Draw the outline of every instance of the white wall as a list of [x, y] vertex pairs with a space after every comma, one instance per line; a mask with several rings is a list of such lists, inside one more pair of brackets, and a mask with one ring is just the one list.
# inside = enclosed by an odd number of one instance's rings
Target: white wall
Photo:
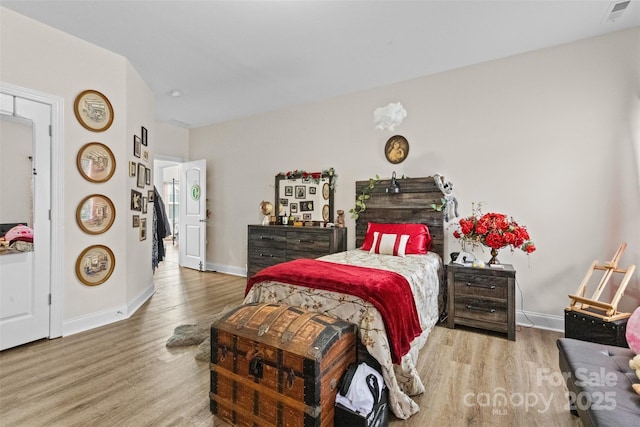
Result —
[[[126, 243], [126, 256], [137, 253], [140, 262], [127, 262], [127, 273], [126, 300], [129, 306], [127, 312], [133, 311], [149, 297], [154, 288], [152, 276], [152, 262], [151, 257], [153, 238], [153, 203], [147, 203], [147, 214], [130, 210], [130, 192], [125, 190], [122, 204], [124, 216], [124, 232], [127, 238]], [[128, 140], [124, 145], [128, 151], [125, 157], [130, 161], [140, 162], [152, 171], [151, 184], [141, 188], [137, 187], [137, 177], [128, 177], [128, 161], [123, 163], [123, 175], [127, 176], [128, 181], [126, 187], [140, 191], [144, 197], [148, 197], [148, 191], [153, 190], [153, 153], [146, 161], [143, 155], [140, 159], [133, 155], [133, 134], [142, 137], [141, 126], [146, 127], [148, 137], [147, 146], [142, 146], [143, 153], [147, 149], [151, 154], [155, 149], [156, 134], [153, 105], [154, 97], [152, 92], [133, 67], [127, 62], [126, 72], [127, 80], [127, 129], [126, 136]], [[140, 240], [139, 228], [132, 228], [132, 215], [140, 215], [141, 220], [146, 217], [147, 223], [147, 235], [145, 240]]]
[[[517, 270], [517, 306], [541, 327], [563, 328], [563, 310], [569, 303], [567, 293], [574, 293], [592, 261], [610, 259], [623, 240], [630, 244], [620, 265], [640, 264], [640, 195], [633, 135], [638, 139], [637, 120], [631, 116], [638, 107], [640, 29], [635, 29], [484, 63], [355, 94], [190, 131], [190, 158], [207, 160], [209, 208], [213, 213], [208, 232], [208, 260], [216, 270], [236, 272], [246, 267], [246, 225], [260, 222], [259, 201], [274, 199], [274, 174], [294, 169], [313, 171], [334, 167], [338, 175], [335, 209], [349, 210], [354, 204], [354, 182], [374, 176], [389, 177], [393, 171], [413, 177], [441, 174], [453, 182], [462, 215], [470, 215], [471, 203], [483, 201], [487, 211], [504, 212], [527, 226], [539, 250], [533, 254], [500, 252], [500, 262], [513, 264]], [[407, 109], [409, 115], [395, 132], [375, 131], [372, 120], [374, 109], [399, 100]], [[384, 160], [384, 143], [394, 134], [404, 135], [411, 145], [407, 160], [395, 166]], [[620, 307], [629, 311], [639, 303], [640, 291], [636, 274]], [[354, 247], [354, 221], [347, 216], [350, 248]], [[459, 250], [459, 244], [450, 237], [447, 251]], [[489, 253], [476, 254], [488, 261]]]
[[154, 152], [164, 160], [185, 161], [189, 159], [189, 130], [164, 123], [158, 122], [155, 124], [156, 132], [151, 139], [154, 146]]
[[[126, 59], [82, 40], [0, 7], [0, 81], [64, 98], [64, 159], [63, 200], [64, 218], [63, 267], [63, 333], [67, 334], [123, 318], [141, 302], [135, 299], [143, 294], [150, 295], [153, 290], [149, 242], [133, 242], [132, 237], [137, 235], [137, 229], [132, 229], [129, 202], [131, 183], [128, 174], [128, 161], [132, 159], [133, 131], [139, 133], [141, 124], [146, 124], [153, 136], [153, 97], [146, 85], [131, 68]], [[77, 122], [73, 112], [75, 95], [86, 89], [98, 90], [107, 96], [114, 108], [114, 120], [110, 129], [100, 133], [88, 131]], [[94, 236], [84, 234], [76, 224], [75, 214], [78, 203], [87, 195], [93, 193], [105, 194], [114, 202], [116, 209], [115, 223], [107, 232]], [[85, 248], [94, 244], [103, 244], [112, 249], [116, 258], [115, 270], [109, 280], [98, 286], [86, 286], [76, 278], [75, 263], [78, 256]], [[76, 167], [76, 154], [83, 145], [94, 140], [110, 147], [116, 159], [116, 172], [108, 182], [95, 184], [83, 179]], [[52, 212], [55, 219], [59, 212]]]

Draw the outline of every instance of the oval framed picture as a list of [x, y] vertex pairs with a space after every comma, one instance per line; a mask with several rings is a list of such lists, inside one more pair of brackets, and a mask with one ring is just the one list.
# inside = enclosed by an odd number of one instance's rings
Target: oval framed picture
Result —
[[406, 138], [400, 135], [397, 135], [390, 137], [385, 146], [385, 156], [388, 161], [393, 164], [398, 164], [405, 160], [408, 155], [409, 151], [409, 144]]
[[76, 274], [79, 280], [84, 284], [88, 286], [94, 286], [102, 284], [110, 278], [115, 266], [115, 259], [112, 251], [107, 246], [101, 245], [93, 245], [86, 248], [78, 257], [76, 263]]
[[89, 181], [98, 183], [108, 181], [114, 173], [116, 165], [115, 158], [111, 150], [104, 144], [97, 142], [91, 142], [84, 145], [79, 151], [77, 155], [77, 167], [82, 176]]
[[324, 183], [323, 186], [322, 191], [322, 195], [324, 200], [328, 200], [330, 195], [330, 187], [329, 183]]
[[76, 219], [79, 226], [85, 233], [94, 235], [106, 232], [112, 225], [115, 219], [116, 212], [113, 202], [106, 196], [99, 194], [93, 194], [84, 198], [79, 204], [76, 211]]
[[329, 220], [330, 214], [329, 216], [330, 210], [329, 205], [327, 204], [325, 204], [322, 209], [322, 213], [323, 221], [328, 222]]
[[88, 130], [95, 132], [102, 132], [108, 129], [112, 124], [114, 117], [113, 107], [107, 97], [98, 91], [92, 90], [85, 90], [76, 97], [74, 104], [74, 112], [77, 119], [82, 126]]

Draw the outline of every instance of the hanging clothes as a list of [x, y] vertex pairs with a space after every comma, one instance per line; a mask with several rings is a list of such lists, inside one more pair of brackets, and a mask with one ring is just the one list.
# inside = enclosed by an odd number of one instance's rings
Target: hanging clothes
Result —
[[170, 235], [170, 226], [163, 201], [154, 185], [154, 194], [153, 233], [152, 264], [152, 269], [155, 273], [155, 269], [165, 256], [164, 238]]

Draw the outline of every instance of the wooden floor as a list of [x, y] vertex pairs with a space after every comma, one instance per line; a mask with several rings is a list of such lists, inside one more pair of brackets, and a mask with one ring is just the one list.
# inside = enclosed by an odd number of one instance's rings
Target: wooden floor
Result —
[[[156, 293], [131, 318], [87, 332], [52, 340], [43, 340], [0, 352], [0, 426], [225, 426], [209, 413], [209, 366], [192, 358], [196, 347], [167, 349], [165, 342], [177, 325], [196, 321], [218, 311], [227, 305], [241, 302], [246, 281], [244, 278], [209, 272], [204, 273], [178, 268], [171, 251], [155, 274]], [[565, 389], [559, 374], [555, 341], [561, 334], [536, 329], [518, 328], [516, 343], [497, 335], [469, 330], [452, 330], [438, 326], [434, 330], [421, 354], [418, 366], [427, 392], [415, 398], [422, 411], [405, 421], [391, 417], [390, 426], [581, 426], [579, 420], [571, 416], [565, 406]]]

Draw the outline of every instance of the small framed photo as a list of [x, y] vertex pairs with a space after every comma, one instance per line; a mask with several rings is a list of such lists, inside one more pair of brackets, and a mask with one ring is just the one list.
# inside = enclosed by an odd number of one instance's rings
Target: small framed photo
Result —
[[138, 163], [137, 170], [137, 187], [142, 188], [146, 187], [145, 186], [146, 178], [146, 168], [143, 163]]
[[140, 221], [139, 233], [139, 237], [140, 241], [146, 240], [147, 236], [147, 219], [145, 218], [141, 218]]
[[149, 168], [145, 168], [145, 181], [146, 185], [151, 185], [151, 169]]
[[131, 210], [137, 211], [141, 211], [142, 207], [141, 208], [142, 198], [142, 193], [132, 189], [131, 192]]
[[135, 157], [140, 158], [141, 156], [141, 140], [139, 136], [135, 135], [134, 136], [133, 153]]
[[295, 186], [295, 198], [298, 199], [302, 199], [306, 198], [306, 186]]
[[149, 161], [149, 151], [145, 149], [142, 153], [142, 157], [144, 161]]
[[145, 214], [147, 213], [147, 199], [146, 197], [142, 197], [142, 213]]
[[132, 227], [134, 228], [138, 228], [140, 225], [140, 216], [138, 215], [133, 215], [132, 218]]
[[279, 199], [279, 204], [282, 206], [288, 206], [289, 204], [289, 200], [286, 198], [283, 198]]
[[148, 194], [147, 199], [148, 203], [153, 203], [154, 201], [154, 191], [152, 190], [148, 190]]
[[299, 203], [301, 213], [302, 212], [313, 212], [314, 210], [314, 202], [312, 201], [304, 201]]
[[290, 212], [293, 213], [297, 213], [298, 211], [298, 204], [296, 203], [291, 203], [290, 206]]
[[312, 219], [312, 214], [310, 213], [306, 213], [304, 214], [303, 215], [303, 221], [311, 221]]
[[143, 125], [141, 128], [141, 137], [142, 135], [141, 141], [142, 145], [147, 146], [148, 144], [148, 134], [147, 130]]
[[136, 175], [136, 163], [132, 161], [130, 161], [129, 164], [129, 176], [131, 177], [135, 177]]
[[285, 196], [292, 197], [293, 195], [293, 186], [285, 186]]
[[309, 194], [311, 195], [315, 195], [316, 193], [316, 187], [314, 186], [310, 186], [309, 189]]

